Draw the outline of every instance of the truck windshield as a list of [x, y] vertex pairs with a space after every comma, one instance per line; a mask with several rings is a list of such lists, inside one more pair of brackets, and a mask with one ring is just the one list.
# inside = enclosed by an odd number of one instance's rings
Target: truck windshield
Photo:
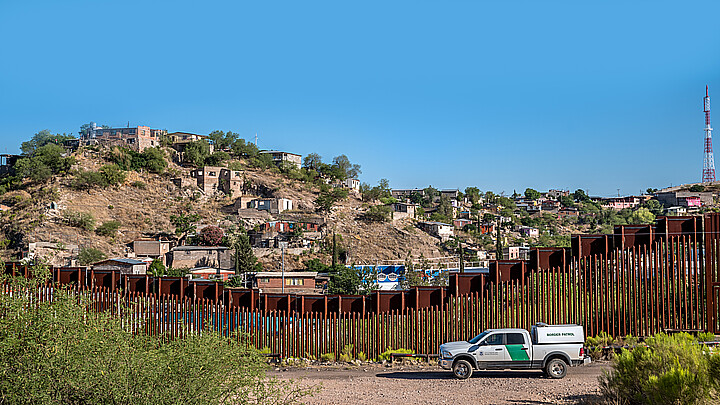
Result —
[[476, 336], [469, 340], [468, 339], [468, 343], [472, 344], [476, 344], [488, 334], [488, 331], [485, 331], [480, 334]]

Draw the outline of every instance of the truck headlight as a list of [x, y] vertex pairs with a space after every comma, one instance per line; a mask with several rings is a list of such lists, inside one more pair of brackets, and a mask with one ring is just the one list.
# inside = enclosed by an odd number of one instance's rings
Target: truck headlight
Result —
[[451, 352], [448, 351], [443, 349], [442, 351], [441, 349], [441, 357], [444, 358], [452, 358], [452, 356]]

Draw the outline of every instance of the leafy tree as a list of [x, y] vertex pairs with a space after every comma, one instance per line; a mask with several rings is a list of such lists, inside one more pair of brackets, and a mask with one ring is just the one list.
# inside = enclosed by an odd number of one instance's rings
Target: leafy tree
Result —
[[516, 205], [514, 201], [511, 199], [507, 197], [501, 196], [495, 198], [497, 204], [502, 206], [512, 211], [516, 210]]
[[655, 215], [655, 216], [662, 215], [664, 208], [662, 204], [657, 200], [648, 200], [644, 205], [651, 213]]
[[204, 165], [211, 166], [220, 166], [226, 161], [230, 159], [230, 155], [226, 152], [222, 151], [217, 151], [206, 157], [204, 161]]
[[702, 185], [696, 184], [689, 187], [689, 191], [694, 192], [703, 192], [705, 191], [705, 187]]
[[322, 159], [320, 155], [316, 153], [311, 153], [304, 157], [303, 162], [303, 167], [308, 169], [317, 171], [322, 163]]
[[655, 215], [646, 208], [641, 207], [632, 213], [629, 222], [635, 224], [649, 224], [655, 221]]
[[90, 213], [67, 210], [63, 212], [63, 218], [66, 224], [70, 226], [80, 228], [85, 230], [90, 231], [94, 230], [95, 226], [95, 219]]
[[655, 194], [658, 190], [659, 189], [653, 188], [647, 188], [646, 191], [647, 194]]
[[196, 214], [189, 214], [181, 213], [178, 215], [171, 215], [170, 220], [171, 224], [176, 227], [175, 232], [176, 236], [178, 236], [180, 241], [184, 242], [188, 234], [195, 232], [197, 228], [196, 223], [201, 219], [200, 215]]
[[37, 182], [42, 182], [48, 180], [52, 175], [57, 174], [66, 173], [76, 161], [73, 157], [62, 157], [65, 153], [64, 148], [54, 143], [45, 143], [40, 146], [31, 148], [27, 157], [18, 159], [14, 167], [15, 174], [21, 178], [28, 178]]
[[158, 259], [154, 259], [151, 263], [149, 267], [148, 272], [150, 274], [154, 277], [161, 277], [166, 275], [167, 274], [167, 270], [165, 266], [162, 262], [162, 261]]
[[337, 177], [340, 180], [344, 180], [350, 178], [356, 178], [361, 172], [360, 165], [356, 164], [352, 164], [346, 155], [342, 154], [334, 158], [332, 166], [337, 169], [338, 174]]
[[258, 156], [259, 151], [256, 145], [251, 142], [247, 142], [243, 139], [238, 139], [232, 144], [231, 151], [232, 155], [244, 158], [248, 157], [250, 158]]
[[146, 148], [140, 155], [144, 163], [143, 167], [147, 170], [152, 173], [160, 173], [164, 172], [168, 165], [165, 155], [164, 151], [159, 148]]
[[236, 276], [241, 276], [248, 272], [256, 272], [261, 270], [262, 266], [258, 261], [252, 249], [249, 238], [246, 231], [243, 227], [239, 227], [238, 229], [230, 230], [225, 238], [227, 246], [228, 246], [234, 250], [235, 272]]
[[220, 244], [224, 236], [222, 229], [216, 226], [211, 225], [203, 228], [200, 232], [199, 239], [201, 244], [207, 246], [216, 246]]
[[78, 255], [78, 260], [79, 264], [84, 266], [101, 261], [106, 259], [107, 257], [101, 250], [94, 248], [88, 247], [90, 248], [81, 248]]
[[37, 133], [28, 141], [22, 143], [20, 148], [24, 154], [30, 156], [34, 155], [39, 148], [49, 144], [59, 145], [68, 140], [75, 139], [75, 136], [64, 134], [53, 134], [48, 130], [42, 130]]
[[330, 267], [329, 271], [330, 281], [328, 287], [328, 292], [331, 294], [359, 294], [363, 282], [360, 271], [337, 263], [335, 266]]
[[191, 142], [186, 145], [184, 151], [184, 157], [185, 161], [189, 162], [196, 167], [203, 167], [205, 164], [205, 160], [211, 155], [210, 150], [210, 145], [205, 139], [197, 141]]
[[220, 151], [231, 148], [239, 138], [239, 134], [228, 131], [226, 134], [222, 131], [217, 130], [210, 133], [209, 137], [212, 142], [214, 146], [216, 151]]
[[573, 197], [563, 195], [559, 197], [559, 201], [562, 206], [565, 207], [572, 207], [575, 205], [574, 202]]
[[480, 190], [476, 187], [467, 187], [465, 190], [465, 194], [472, 204], [477, 204], [480, 198]]
[[102, 188], [107, 187], [108, 184], [105, 176], [100, 172], [79, 170], [76, 174], [75, 177], [71, 183], [72, 187], [78, 190], [89, 190], [98, 187]]
[[536, 200], [540, 198], [541, 197], [541, 193], [531, 188], [526, 188], [524, 194], [526, 198], [532, 200]]
[[572, 195], [574, 200], [580, 202], [585, 202], [590, 200], [590, 199], [585, 192], [581, 189], [577, 189]]

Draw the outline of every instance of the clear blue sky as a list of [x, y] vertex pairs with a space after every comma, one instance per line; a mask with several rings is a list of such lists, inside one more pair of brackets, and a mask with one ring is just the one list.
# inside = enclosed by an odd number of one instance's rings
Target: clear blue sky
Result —
[[113, 126], [144, 125], [176, 131], [207, 133], [215, 129], [233, 130], [250, 139], [259, 132], [259, 147], [305, 153], [318, 152], [327, 160], [342, 153], [363, 166], [361, 180], [373, 184], [386, 177], [394, 187], [464, 188], [473, 184], [483, 190], [512, 193], [514, 189], [584, 188], [594, 195], [633, 194], [650, 187], [699, 181], [702, 169], [703, 122], [702, 99], [706, 83], [717, 101], [716, 124], [720, 128], [720, 2], [676, 2], [654, 1], [619, 2], [537, 1], [494, 2], [464, 1], [306, 1], [240, 2], [188, 1], [28, 1], [0, 0], [0, 151], [17, 152], [19, 143], [43, 128], [56, 132], [76, 132], [81, 124], [92, 121]]

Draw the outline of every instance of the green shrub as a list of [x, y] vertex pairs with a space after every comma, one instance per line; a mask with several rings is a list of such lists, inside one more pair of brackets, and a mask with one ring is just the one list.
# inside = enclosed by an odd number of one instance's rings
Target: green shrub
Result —
[[355, 359], [354, 358], [352, 353], [354, 348], [354, 344], [349, 344], [344, 346], [341, 353], [339, 357], [339, 361], [344, 362], [350, 362]]
[[78, 255], [78, 261], [80, 265], [87, 265], [101, 261], [107, 258], [107, 257], [103, 252], [98, 249], [94, 248], [81, 248]]
[[606, 398], [617, 400], [621, 403], [636, 404], [700, 404], [708, 402], [716, 393], [708, 372], [710, 368], [710, 355], [703, 353], [703, 346], [699, 345], [691, 335], [684, 333], [668, 335], [662, 333], [646, 340], [646, 346], [637, 346], [631, 351], [624, 349], [613, 361], [613, 370], [600, 378], [601, 390]]
[[71, 183], [71, 187], [80, 190], [89, 190], [95, 188], [104, 188], [108, 186], [107, 180], [103, 174], [99, 172], [91, 171], [87, 171], [81, 170], [75, 174], [75, 177]]
[[115, 164], [108, 164], [101, 167], [100, 172], [104, 178], [107, 185], [117, 186], [121, 184], [125, 181], [126, 176], [125, 172], [121, 170], [119, 166]]
[[359, 352], [357, 356], [358, 360], [359, 360], [363, 362], [367, 361], [367, 355], [363, 352]]
[[95, 220], [92, 214], [84, 212], [66, 211], [63, 214], [63, 218], [66, 224], [70, 226], [80, 228], [88, 231], [92, 231], [95, 227]]
[[714, 342], [715, 340], [715, 334], [710, 332], [700, 332], [702, 333], [698, 333], [696, 338], [698, 342]]
[[397, 353], [400, 354], [414, 354], [414, 351], [410, 349], [401, 348], [395, 349], [388, 347], [386, 350], [379, 355], [379, 360], [385, 360], [389, 361], [391, 358], [391, 354]]
[[147, 186], [146, 183], [145, 183], [141, 181], [134, 181], [132, 184], [133, 187], [140, 189], [146, 189]]
[[334, 362], [335, 360], [335, 354], [333, 353], [325, 353], [321, 355], [320, 360], [323, 362]]
[[121, 224], [119, 221], [112, 220], [105, 222], [101, 225], [96, 228], [95, 231], [98, 235], [108, 237], [114, 237]]
[[[2, 403], [15, 404], [140, 404], [259, 403], [293, 403], [310, 392], [265, 376], [265, 360], [247, 342], [244, 336], [228, 338], [208, 330], [201, 333], [183, 333], [181, 338], [169, 339], [132, 333], [126, 330], [120, 320], [108, 312], [93, 313], [86, 296], [80, 299], [61, 288], [53, 290], [53, 303], [32, 301], [33, 294], [0, 294], [0, 368], [6, 371], [0, 381], [0, 396]], [[17, 281], [18, 288], [26, 281]]]

